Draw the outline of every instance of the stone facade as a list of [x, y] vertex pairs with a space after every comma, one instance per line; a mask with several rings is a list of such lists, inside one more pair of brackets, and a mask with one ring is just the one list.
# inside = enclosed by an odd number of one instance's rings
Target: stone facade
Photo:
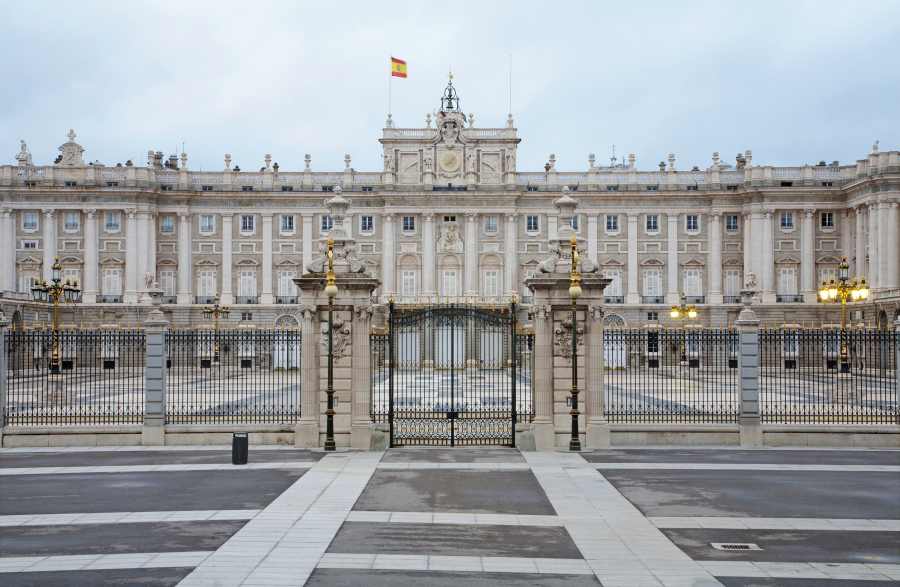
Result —
[[787, 322], [814, 325], [837, 322], [838, 308], [816, 303], [816, 284], [832, 277], [842, 256], [848, 257], [852, 274], [867, 277], [874, 291], [871, 302], [850, 312], [853, 323], [890, 323], [900, 307], [900, 215], [900, 153], [877, 148], [853, 164], [824, 163], [789, 168], [758, 164], [748, 150], [728, 165], [715, 152], [709, 164], [680, 170], [673, 154], [651, 170], [639, 171], [634, 154], [602, 166], [590, 154], [586, 170], [559, 172], [554, 154], [540, 171], [518, 171], [516, 164], [519, 136], [511, 115], [503, 128], [482, 128], [445, 98], [440, 111], [420, 128], [396, 128], [389, 118], [380, 139], [384, 163], [382, 171], [358, 172], [347, 154], [342, 172], [315, 172], [309, 154], [302, 171], [285, 171], [267, 154], [258, 170], [240, 170], [226, 153], [221, 172], [191, 171], [186, 153], [165, 158], [152, 150], [145, 165], [88, 163], [72, 130], [53, 165], [36, 165], [24, 141], [13, 165], [0, 166], [0, 302], [7, 315], [21, 322], [45, 322], [46, 310], [28, 301], [31, 281], [47, 276], [54, 258], [59, 257], [66, 275], [84, 285], [84, 304], [65, 310], [63, 322], [86, 326], [109, 322], [138, 326], [150, 310], [146, 291], [156, 282], [164, 292], [163, 311], [174, 328], [202, 321], [201, 307], [217, 295], [233, 308], [231, 321], [249, 320], [262, 325], [298, 325], [301, 319], [294, 278], [300, 277], [333, 226], [324, 203], [338, 185], [350, 204], [344, 227], [356, 240], [358, 256], [382, 285], [376, 293], [382, 301], [393, 295], [399, 304], [463, 298], [497, 304], [516, 292], [526, 307], [533, 298], [524, 281], [535, 274], [560, 231], [561, 218], [553, 203], [565, 186], [578, 202], [577, 230], [588, 257], [612, 283], [605, 293], [607, 310], [629, 327], [656, 317], [665, 325], [669, 306], [683, 294], [700, 305], [700, 322], [716, 326], [732, 325], [740, 310], [739, 291], [752, 272], [762, 293], [755, 309], [763, 325]]

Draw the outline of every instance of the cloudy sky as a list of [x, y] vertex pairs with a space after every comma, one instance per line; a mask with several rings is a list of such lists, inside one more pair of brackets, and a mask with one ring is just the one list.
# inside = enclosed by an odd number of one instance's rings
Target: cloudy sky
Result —
[[4, 2], [0, 46], [6, 65], [0, 95], [0, 162], [11, 163], [20, 139], [26, 140], [37, 163], [51, 163], [70, 126], [75, 129], [89, 159], [113, 164], [130, 158], [143, 165], [148, 148], [171, 153], [184, 142], [191, 168], [221, 169], [226, 151], [246, 170], [258, 168], [267, 152], [286, 170], [302, 168], [304, 152], [312, 154], [314, 170], [341, 170], [347, 152], [358, 170], [381, 169], [379, 138], [387, 110], [389, 54], [409, 61], [409, 79], [393, 81], [393, 113], [398, 127], [423, 126], [425, 114], [436, 109], [451, 66], [465, 112], [475, 112], [477, 126], [503, 126], [508, 109], [508, 71], [512, 60], [512, 109], [521, 137], [519, 170], [540, 170], [550, 153], [557, 154], [559, 170], [585, 170], [590, 151], [605, 162], [614, 143], [618, 153], [636, 153], [639, 167], [649, 169], [673, 151], [679, 169], [709, 165], [713, 150], [732, 162], [735, 153], [752, 148], [755, 163], [796, 164], [821, 160], [849, 162], [866, 155], [876, 138], [883, 149], [900, 148], [900, 1], [658, 2], [466, 2], [292, 2], [108, 1], [48, 2]]

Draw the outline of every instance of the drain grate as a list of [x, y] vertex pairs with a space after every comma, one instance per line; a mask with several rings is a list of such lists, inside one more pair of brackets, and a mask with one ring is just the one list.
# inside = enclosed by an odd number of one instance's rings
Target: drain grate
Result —
[[754, 543], [709, 543], [714, 549], [722, 551], [762, 551], [763, 549], [758, 545]]

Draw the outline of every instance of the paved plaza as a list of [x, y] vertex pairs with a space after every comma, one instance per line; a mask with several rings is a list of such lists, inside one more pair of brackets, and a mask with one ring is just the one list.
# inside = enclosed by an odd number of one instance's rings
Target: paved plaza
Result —
[[251, 586], [274, 585], [438, 585], [775, 586], [900, 586], [900, 450], [855, 450], [621, 449], [581, 453], [527, 453], [501, 448], [404, 448], [383, 452], [324, 452], [284, 448], [251, 448], [249, 465], [232, 467], [229, 450], [220, 446], [158, 449], [4, 449], [0, 453], [0, 584], [6, 586], [43, 585]]

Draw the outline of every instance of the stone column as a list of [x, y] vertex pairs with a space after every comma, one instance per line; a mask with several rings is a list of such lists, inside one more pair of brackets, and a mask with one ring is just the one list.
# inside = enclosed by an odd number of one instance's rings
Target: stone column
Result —
[[518, 231], [517, 214], [511, 213], [506, 215], [507, 224], [505, 231], [505, 242], [504, 249], [505, 257], [504, 261], [505, 275], [505, 289], [509, 297], [518, 293], [518, 256], [517, 241]]
[[350, 442], [351, 448], [366, 450], [370, 448], [371, 440], [370, 418], [371, 384], [371, 352], [369, 340], [371, 326], [372, 306], [362, 300], [358, 300], [353, 310], [352, 335], [352, 349], [351, 354], [352, 362], [351, 385], [351, 419]]
[[192, 234], [191, 213], [182, 211], [178, 213], [179, 220], [178, 237], [178, 264], [177, 287], [177, 304], [182, 305], [193, 304], [192, 293]]
[[586, 359], [585, 370], [585, 388], [586, 432], [586, 449], [604, 449], [610, 447], [610, 431], [609, 424], [605, 416], [604, 362], [603, 351], [603, 315], [602, 306], [598, 305], [590, 306], [585, 321]]
[[150, 212], [147, 219], [148, 231], [148, 244], [147, 271], [153, 274], [154, 282], [158, 279], [157, 264], [157, 234], [158, 230], [157, 215], [155, 212]]
[[[854, 243], [851, 232], [852, 220], [851, 216], [852, 212], [849, 208], [840, 212], [841, 216], [841, 222], [840, 226], [841, 236], [841, 245], [842, 255], [847, 258], [849, 269], [849, 273], [852, 278], [855, 268], [853, 247]], [[815, 286], [815, 279], [812, 284]]]
[[587, 253], [590, 260], [596, 264], [598, 264], [598, 257], [599, 253], [598, 248], [598, 215], [594, 214], [588, 215], [587, 230]]
[[126, 212], [127, 219], [126, 224], [126, 279], [124, 296], [123, 301], [127, 304], [132, 304], [137, 303], [137, 292], [139, 276], [140, 260], [141, 255], [138, 246], [137, 211], [129, 208]]
[[433, 213], [423, 213], [423, 230], [422, 234], [423, 254], [422, 280], [423, 284], [423, 293], [426, 297], [433, 298], [437, 292], [435, 286], [436, 267], [435, 264], [435, 245]]
[[232, 279], [233, 257], [233, 217], [232, 213], [222, 214], [222, 277], [220, 302], [224, 305], [229, 305], [233, 304], [233, 286]]
[[90, 304], [96, 303], [98, 292], [99, 294], [98, 279], [99, 264], [98, 243], [97, 214], [97, 209], [85, 209], [84, 242], [83, 246], [84, 250], [83, 299], [83, 303]]
[[154, 308], [143, 323], [146, 338], [144, 380], [144, 393], [145, 399], [144, 416], [142, 430], [142, 445], [164, 445], [166, 406], [167, 367], [166, 362], [166, 336], [168, 324], [159, 308]]
[[43, 279], [49, 283], [52, 279], [52, 267], [57, 256], [56, 221], [55, 209], [43, 209], [43, 241], [42, 245], [43, 255]]
[[816, 303], [817, 292], [815, 276], [815, 210], [811, 209], [805, 209], [802, 221], [801, 234], [801, 293], [805, 302], [810, 303]]
[[708, 241], [709, 253], [708, 266], [709, 264], [708, 275], [709, 283], [708, 287], [709, 297], [707, 301], [710, 305], [723, 304], [722, 281], [722, 227], [721, 223], [722, 215], [720, 210], [713, 210], [710, 217]]
[[855, 217], [855, 242], [854, 253], [853, 276], [860, 277], [866, 275], [866, 256], [865, 221], [864, 208], [858, 207], [854, 209]]
[[667, 217], [667, 292], [666, 299], [667, 303], [674, 304], [680, 303], [679, 284], [678, 241], [678, 229], [679, 215], [670, 213]]
[[0, 292], [5, 291], [16, 291], [15, 274], [16, 253], [15, 238], [16, 233], [13, 214], [11, 209], [5, 208], [0, 211], [0, 247]]
[[312, 261], [312, 242], [313, 230], [312, 228], [313, 214], [302, 214], [302, 267], [300, 273], [302, 275], [308, 271], [308, 267]]
[[878, 260], [879, 256], [878, 245], [878, 231], [877, 208], [875, 204], [870, 204], [867, 209], [868, 215], [868, 252], [869, 262], [866, 277], [871, 288], [876, 290], [880, 285], [880, 281], [878, 272], [879, 264]]
[[[136, 214], [136, 242], [135, 251], [136, 267], [135, 271], [136, 275], [136, 290], [143, 293], [146, 288], [145, 276], [148, 271], [148, 246], [149, 242], [148, 229], [148, 212], [139, 210]], [[149, 304], [151, 301], [150, 297], [142, 293], [138, 294], [138, 301], [143, 304]]]
[[887, 228], [885, 231], [885, 249], [887, 260], [887, 266], [886, 270], [887, 282], [884, 287], [893, 288], [897, 288], [900, 284], [900, 261], [897, 260], [900, 255], [900, 239], [898, 239], [898, 209], [898, 202], [887, 203]]
[[549, 304], [540, 307], [535, 304], [534, 309], [534, 387], [535, 417], [533, 422], [534, 426], [535, 445], [538, 450], [552, 450], [555, 446], [554, 420], [553, 361], [553, 313]]
[[[319, 448], [319, 431], [320, 409], [319, 395], [320, 381], [319, 359], [320, 351], [320, 327], [314, 300], [305, 301], [302, 311], [301, 342], [301, 414], [295, 429], [295, 446], [307, 448]], [[301, 290], [304, 297], [309, 294]]]
[[762, 245], [761, 276], [761, 281], [763, 289], [762, 302], [766, 304], [775, 303], [774, 274], [774, 254], [773, 231], [773, 212], [770, 210], [766, 210], [763, 217], [762, 230], [759, 240]]
[[261, 304], [274, 304], [273, 289], [273, 278], [272, 274], [273, 264], [273, 217], [272, 213], [264, 213], [262, 216], [262, 250], [263, 254], [262, 273], [262, 289], [260, 301]]
[[395, 287], [396, 263], [395, 246], [395, 225], [394, 221], [395, 217], [393, 213], [384, 213], [382, 216], [382, 269], [381, 273], [382, 283], [382, 295], [383, 301], [386, 301], [392, 296], [396, 294]]
[[743, 277], [742, 281], [746, 283], [749, 273], [754, 273], [753, 254], [753, 244], [751, 231], [752, 223], [752, 216], [749, 214], [743, 214], [742, 218], [743, 244], [742, 242], [743, 262]]
[[739, 378], [738, 383], [740, 399], [740, 441], [742, 447], [761, 447], [763, 443], [760, 415], [759, 394], [759, 322], [755, 314], [750, 308], [750, 296], [752, 292], [742, 291], [745, 305], [735, 323], [737, 331], [739, 350], [738, 360]]
[[466, 296], [477, 296], [479, 292], [478, 283], [478, 232], [477, 228], [478, 216], [476, 213], [466, 212], [466, 219], [465, 261], [465, 277], [464, 292]]
[[548, 234], [548, 240], [553, 241], [558, 239], [559, 225], [559, 220], [558, 216], [552, 215], [547, 216]]
[[638, 215], [634, 214], [628, 214], [627, 245], [627, 287], [626, 304], [639, 304], [641, 300], [639, 292], [638, 273]]

